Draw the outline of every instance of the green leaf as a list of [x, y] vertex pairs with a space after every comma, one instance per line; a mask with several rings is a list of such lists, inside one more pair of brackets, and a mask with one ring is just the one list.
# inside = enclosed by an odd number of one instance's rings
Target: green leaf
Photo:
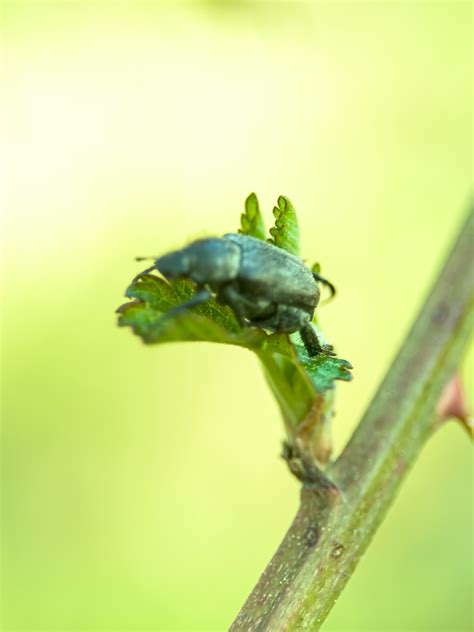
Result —
[[183, 313], [172, 316], [166, 315], [169, 310], [189, 300], [195, 292], [195, 287], [192, 282], [185, 280], [178, 280], [170, 283], [162, 278], [149, 274], [140, 277], [129, 286], [126, 296], [135, 300], [120, 306], [119, 311], [119, 326], [128, 326], [148, 344], [176, 341], [204, 341], [226, 343], [252, 348], [260, 343], [267, 334], [261, 330], [241, 327], [231, 309], [218, 303], [214, 300], [192, 308]]
[[335, 389], [334, 380], [351, 381], [352, 377], [351, 371], [352, 367], [351, 363], [346, 360], [336, 357], [321, 355], [314, 358], [309, 358], [303, 362], [303, 366], [311, 378], [317, 391], [322, 393], [329, 389]]
[[245, 211], [241, 216], [241, 229], [238, 231], [243, 234], [263, 240], [266, 240], [266, 232], [262, 216], [260, 211], [257, 197], [255, 193], [251, 193], [245, 201]]
[[269, 242], [289, 252], [294, 255], [299, 256], [300, 250], [299, 229], [296, 212], [288, 197], [282, 196], [278, 197], [278, 206], [273, 208], [273, 212], [275, 217], [275, 225], [269, 230], [272, 237]]
[[331, 355], [323, 354], [316, 356], [309, 356], [307, 351], [302, 342], [296, 339], [299, 335], [295, 333], [292, 338], [298, 360], [304, 370], [311, 380], [317, 392], [322, 394], [335, 388], [335, 380], [349, 381], [352, 380], [351, 370], [353, 367], [349, 361]]
[[[352, 365], [346, 360], [330, 355], [324, 354], [314, 357], [309, 356], [298, 333], [289, 336], [282, 334], [273, 334], [266, 337], [261, 348], [257, 352], [264, 367], [267, 380], [280, 406], [287, 426], [290, 430], [289, 435], [303, 422], [314, 403], [316, 398], [327, 398], [332, 400], [333, 396], [331, 392], [335, 387], [335, 380], [351, 381], [352, 377], [351, 371]], [[322, 335], [318, 331], [318, 337], [322, 340]]]

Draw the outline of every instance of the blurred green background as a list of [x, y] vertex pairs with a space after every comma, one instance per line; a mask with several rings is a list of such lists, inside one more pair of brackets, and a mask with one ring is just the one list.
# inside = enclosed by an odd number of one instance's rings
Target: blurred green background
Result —
[[[132, 257], [166, 252], [195, 237], [235, 230], [246, 194], [255, 189], [269, 220], [278, 194], [288, 195], [299, 212], [303, 251], [338, 286], [339, 298], [319, 312], [327, 338], [354, 364], [355, 380], [338, 388], [338, 412], [334, 430], [338, 450], [345, 443], [401, 342], [464, 215], [471, 182], [471, 4], [467, 2], [162, 3], [142, 2], [4, 2], [2, 6], [3, 73], [6, 102], [7, 213], [3, 220], [2, 398], [3, 412], [3, 629], [226, 630], [290, 524], [298, 502], [298, 487], [279, 458], [282, 423], [254, 356], [241, 349], [194, 343], [147, 348], [127, 330], [117, 330], [114, 312], [130, 279], [142, 268]], [[386, 520], [327, 621], [325, 630], [470, 630], [472, 625], [472, 502], [471, 445], [454, 422], [441, 430], [425, 449]], [[463, 366], [465, 378], [472, 377], [472, 352]]]

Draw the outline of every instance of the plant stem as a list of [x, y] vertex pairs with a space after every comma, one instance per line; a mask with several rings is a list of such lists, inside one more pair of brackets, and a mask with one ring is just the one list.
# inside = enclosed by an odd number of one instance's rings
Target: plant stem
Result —
[[474, 316], [474, 280], [473, 259], [474, 213], [470, 212], [442, 271], [402, 347], [355, 432], [338, 459], [327, 469], [326, 474], [336, 487], [314, 483], [303, 483], [300, 508], [288, 533], [231, 627], [232, 631], [250, 632], [260, 630], [318, 630], [346, 583], [397, 493], [400, 483], [435, 428], [435, 408], [444, 387], [457, 369], [473, 326]]

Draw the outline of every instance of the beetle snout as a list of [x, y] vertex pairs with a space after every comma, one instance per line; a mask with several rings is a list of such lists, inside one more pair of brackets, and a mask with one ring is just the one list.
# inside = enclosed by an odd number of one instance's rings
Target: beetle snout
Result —
[[171, 279], [188, 276], [189, 272], [189, 259], [183, 251], [176, 251], [160, 257], [156, 261], [156, 267], [161, 274], [166, 278]]

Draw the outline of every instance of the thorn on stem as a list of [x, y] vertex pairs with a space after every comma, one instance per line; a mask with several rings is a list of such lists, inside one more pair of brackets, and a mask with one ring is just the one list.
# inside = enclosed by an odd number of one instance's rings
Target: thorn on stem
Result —
[[469, 414], [469, 408], [467, 400], [460, 375], [456, 373], [445, 386], [437, 406], [436, 412], [438, 422], [443, 422], [453, 418], [460, 422], [473, 440], [474, 438], [474, 420], [473, 416]]

